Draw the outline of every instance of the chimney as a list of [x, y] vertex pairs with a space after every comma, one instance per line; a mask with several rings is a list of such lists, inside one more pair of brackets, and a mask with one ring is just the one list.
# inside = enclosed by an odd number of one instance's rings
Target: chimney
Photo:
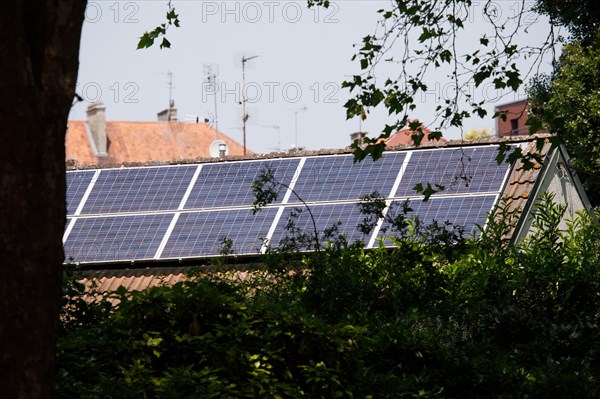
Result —
[[364, 132], [360, 131], [359, 132], [355, 132], [350, 134], [351, 141], [353, 144], [356, 140], [360, 140], [359, 144], [362, 144], [362, 139], [367, 136], [368, 132]]
[[96, 151], [96, 155], [101, 156], [108, 156], [107, 149], [106, 122], [105, 112], [106, 108], [103, 102], [96, 102], [89, 105], [87, 109], [87, 124], [93, 140], [93, 146]]
[[171, 100], [169, 108], [166, 109], [157, 113], [157, 117], [158, 121], [176, 121], [177, 119], [177, 108], [175, 108], [174, 100]]

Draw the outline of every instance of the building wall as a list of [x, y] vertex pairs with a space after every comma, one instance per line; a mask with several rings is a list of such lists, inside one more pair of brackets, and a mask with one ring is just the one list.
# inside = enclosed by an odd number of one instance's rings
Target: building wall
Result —
[[[543, 177], [541, 184], [537, 193], [534, 202], [535, 203], [539, 200], [543, 193], [548, 192], [554, 194], [554, 203], [566, 205], [566, 211], [563, 220], [560, 225], [561, 230], [567, 229], [567, 221], [575, 216], [578, 211], [589, 209], [587, 198], [584, 198], [585, 194], [578, 191], [578, 183], [575, 178], [566, 167], [567, 163], [562, 153], [559, 149], [553, 155], [547, 170]], [[525, 238], [533, 232], [531, 213], [531, 208], [519, 233], [518, 240]]]
[[496, 117], [496, 136], [501, 137], [512, 135], [529, 135], [529, 127], [525, 125], [527, 118], [527, 100], [518, 101], [496, 107], [496, 112], [502, 113], [506, 113], [506, 120], [500, 117]]

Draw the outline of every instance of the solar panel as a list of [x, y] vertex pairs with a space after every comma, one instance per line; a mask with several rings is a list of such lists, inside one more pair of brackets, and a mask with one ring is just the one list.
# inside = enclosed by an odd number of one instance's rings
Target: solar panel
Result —
[[180, 166], [110, 169], [102, 170], [89, 196], [81, 213], [86, 214], [105, 214], [152, 211], [178, 210], [177, 209], [198, 165]]
[[[295, 208], [302, 209], [295, 226], [307, 234], [315, 233], [308, 212], [288, 188], [282, 186], [277, 201], [254, 215], [251, 208], [254, 197], [251, 185], [265, 167], [271, 167], [277, 180], [290, 186], [295, 175], [293, 189], [310, 207], [320, 233], [341, 221], [338, 232], [345, 235], [350, 242], [360, 240], [372, 246], [373, 236], [384, 237], [387, 223], [367, 237], [359, 232], [357, 226], [363, 219], [358, 206], [358, 198], [376, 191], [397, 205], [401, 199], [412, 197], [413, 212], [426, 224], [434, 220], [441, 222], [448, 220], [458, 225], [464, 225], [466, 233], [475, 232], [475, 224], [482, 224], [497, 199], [508, 171], [507, 164], [496, 164], [497, 146], [479, 146], [464, 148], [426, 149], [385, 153], [379, 161], [366, 160], [355, 164], [352, 155], [317, 156], [264, 160], [210, 163], [199, 165], [169, 166], [80, 171], [67, 173], [67, 198], [68, 218], [63, 238], [67, 262], [87, 263], [218, 256], [223, 248], [223, 238], [231, 240], [234, 254], [260, 254], [263, 238], [269, 238], [271, 247], [277, 248], [289, 234], [284, 227]], [[416, 198], [415, 184], [443, 184], [446, 188], [424, 202]]]
[[160, 258], [182, 258], [198, 256], [210, 256], [219, 255], [224, 247], [223, 239], [232, 240], [233, 245], [232, 249], [234, 254], [255, 254], [259, 253], [262, 243], [261, 239], [266, 237], [275, 215], [277, 209], [271, 208], [262, 210], [253, 215], [252, 209], [242, 209], [185, 213], [181, 214], [162, 253]]
[[413, 151], [410, 162], [403, 176], [401, 184], [396, 194], [396, 198], [416, 195], [414, 188], [418, 183], [426, 183], [442, 185], [446, 188], [438, 193], [443, 194], [496, 192], [500, 190], [508, 168], [507, 164], [498, 165], [495, 159], [497, 152], [497, 146], [489, 146], [485, 147], [476, 147], [448, 149], [425, 150]]
[[83, 218], [77, 219], [68, 238], [64, 245], [66, 262], [98, 262], [132, 260], [152, 259], [174, 214], [147, 214], [145, 215], [121, 216]]
[[[334, 156], [326, 156], [307, 158], [299, 178], [294, 189], [305, 202], [350, 200], [354, 200], [362, 196], [370, 194], [376, 190], [381, 194], [385, 196], [389, 195], [391, 189], [406, 156], [405, 153], [385, 153], [377, 162], [368, 159], [356, 164], [352, 155]], [[298, 201], [293, 198], [289, 201]]]
[[91, 170], [84, 171], [75, 171], [67, 173], [66, 177], [67, 191], [66, 195], [67, 205], [67, 214], [72, 215], [75, 213], [83, 197], [95, 174], [95, 171]]
[[[200, 174], [193, 188], [185, 207], [187, 209], [196, 209], [222, 207], [251, 206], [255, 196], [252, 191], [252, 184], [256, 179], [263, 168], [268, 167], [273, 168], [275, 179], [289, 186], [299, 163], [299, 159], [295, 159], [283, 159], [267, 161], [222, 163], [204, 165]], [[285, 189], [281, 188], [278, 199], [275, 203], [281, 202]]]
[[[326, 229], [330, 228], [338, 222], [342, 222], [337, 231], [337, 232], [344, 235], [349, 242], [354, 242], [358, 240], [366, 241], [369, 238], [364, 236], [358, 231], [357, 226], [360, 221], [360, 214], [359, 209], [356, 203], [343, 203], [339, 204], [311, 205], [310, 209], [314, 217], [318, 232], [321, 233]], [[286, 226], [290, 220], [291, 213], [295, 213], [299, 216], [292, 219], [296, 227], [302, 232], [309, 235], [314, 236], [314, 228], [309, 213], [305, 207], [287, 206], [284, 211], [273, 234], [269, 244], [273, 248], [277, 248], [285, 237], [290, 237], [292, 236]]]
[[[473, 233], [477, 233], [476, 224], [482, 226], [485, 224], [488, 212], [492, 209], [497, 199], [497, 195], [482, 195], [478, 196], [443, 197], [437, 198], [433, 197], [428, 201], [416, 200], [410, 201], [410, 206], [413, 211], [408, 213], [408, 217], [416, 214], [425, 226], [431, 224], [434, 220], [440, 222], [448, 221], [456, 225], [464, 227], [465, 237]], [[397, 215], [400, 210], [400, 201], [394, 201], [391, 209], [388, 215], [393, 218]], [[384, 222], [382, 226], [382, 232], [378, 235], [381, 238], [390, 233], [390, 226], [388, 222]], [[389, 231], [383, 234], [384, 229]]]

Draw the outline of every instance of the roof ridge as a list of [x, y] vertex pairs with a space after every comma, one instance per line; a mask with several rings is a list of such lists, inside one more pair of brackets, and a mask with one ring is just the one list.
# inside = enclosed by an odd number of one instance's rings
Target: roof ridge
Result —
[[[289, 158], [336, 155], [351, 155], [353, 150], [349, 147], [334, 149], [308, 150], [293, 152], [282, 152], [249, 154], [245, 156], [227, 156], [223, 158], [206, 158], [200, 157], [193, 159], [175, 159], [158, 161], [138, 162], [109, 162], [96, 164], [74, 163], [68, 164], [68, 170], [95, 169], [108, 169], [126, 167], [160, 166], [194, 164], [225, 162], [250, 161]], [[473, 140], [451, 140], [444, 142], [440, 142], [436, 141], [423, 143], [417, 147], [413, 145], [400, 145], [387, 148], [384, 152], [399, 151], [425, 150], [449, 148], [457, 148], [487, 145], [495, 145], [503, 143], [529, 143], [539, 138], [547, 138], [553, 136], [550, 134], [537, 134], [530, 136], [521, 136], [491, 137], [481, 138]], [[224, 136], [230, 139], [230, 137], [224, 134]]]

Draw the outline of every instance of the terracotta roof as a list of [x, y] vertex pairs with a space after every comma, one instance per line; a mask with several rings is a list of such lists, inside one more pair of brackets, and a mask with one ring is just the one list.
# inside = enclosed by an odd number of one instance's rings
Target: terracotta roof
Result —
[[544, 163], [551, 148], [551, 144], [546, 141], [541, 151], [537, 151], [535, 141], [530, 141], [525, 144], [522, 154], [535, 153], [541, 156], [542, 163], [534, 163], [533, 169], [525, 170], [521, 159], [517, 160], [511, 171], [504, 189], [501, 196], [503, 200], [499, 205], [508, 211], [507, 215], [509, 218], [508, 223], [511, 228], [511, 230], [505, 238], [507, 241], [511, 239], [519, 219], [524, 211], [526, 206], [532, 195], [537, 181], [540, 175]]
[[[214, 128], [205, 123], [188, 123], [175, 121], [129, 122], [106, 121], [106, 128], [109, 159], [100, 158], [95, 155], [90, 142], [90, 138], [84, 121], [69, 121], [67, 134], [65, 141], [67, 161], [75, 161], [80, 164], [95, 164], [107, 162], [121, 163], [130, 162], [166, 161], [204, 157], [210, 157], [209, 147], [216, 137]], [[243, 155], [243, 146], [228, 136], [220, 132], [218, 138], [227, 144], [229, 155]]]
[[[451, 148], [486, 145], [484, 144], [514, 143], [528, 142], [538, 137], [547, 137], [551, 135], [547, 134], [537, 134], [530, 136], [507, 136], [500, 138], [493, 136], [471, 140], [440, 140], [424, 141], [417, 147], [411, 144], [387, 145], [385, 151], [400, 151], [405, 150], [435, 148]], [[97, 161], [87, 163], [83, 162], [79, 162], [76, 164], [67, 164], [67, 170], [81, 170], [102, 168], [103, 169], [127, 167], [155, 166], [207, 163], [214, 163], [215, 159], [211, 158], [207, 155], [171, 160], [143, 161], [113, 161], [103, 162], [99, 165]], [[306, 150], [290, 152], [255, 153], [248, 151], [246, 156], [240, 155], [229, 155], [223, 158], [218, 159], [217, 162], [272, 159], [317, 156], [353, 154], [353, 149], [349, 147], [342, 148], [311, 150]]]
[[[84, 283], [87, 295], [91, 298], [99, 299], [104, 295], [116, 292], [120, 287], [124, 287], [129, 291], [142, 291], [151, 287], [164, 286], [171, 286], [181, 282], [187, 281], [191, 278], [189, 272], [195, 268], [185, 267], [156, 267], [158, 268], [138, 269], [126, 269], [87, 271], [77, 282]], [[233, 269], [228, 272], [219, 273], [234, 281], [243, 281], [249, 278], [251, 272], [244, 270], [239, 270]], [[107, 297], [108, 301], [114, 305], [118, 304], [120, 300], [114, 297]]]
[[[418, 131], [414, 131], [407, 127], [400, 130], [386, 140], [386, 145], [391, 147], [401, 145], [413, 145], [414, 143], [412, 135], [421, 133]], [[424, 135], [422, 139], [421, 143], [431, 142], [432, 143], [441, 143], [448, 141], [443, 137], [439, 140], [431, 140], [427, 137], [432, 131], [424, 126], [421, 126], [421, 131]]]

